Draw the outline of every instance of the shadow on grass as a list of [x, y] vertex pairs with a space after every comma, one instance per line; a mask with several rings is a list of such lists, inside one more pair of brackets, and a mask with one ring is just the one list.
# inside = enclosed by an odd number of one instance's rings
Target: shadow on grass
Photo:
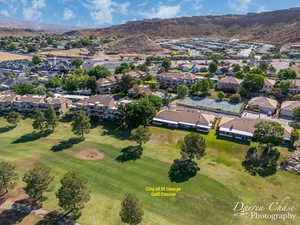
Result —
[[84, 141], [84, 138], [79, 137], [79, 138], [77, 137], [75, 138], [70, 138], [70, 139], [65, 141], [61, 141], [60, 143], [56, 145], [51, 148], [51, 151], [56, 152], [62, 151], [66, 149], [71, 148], [73, 145], [78, 144], [83, 141]]
[[31, 213], [31, 211], [35, 209], [31, 204], [32, 203], [30, 200], [26, 199], [21, 199], [23, 200], [19, 200], [13, 203], [12, 207], [1, 212], [0, 215], [0, 219], [1, 225], [13, 225], [18, 224], [26, 217]]
[[35, 224], [36, 225], [59, 225], [63, 224], [70, 225], [74, 225], [77, 223], [69, 219], [62, 218], [62, 214], [61, 214], [57, 211], [52, 211], [47, 214], [46, 214], [42, 220]]
[[13, 142], [12, 143], [14, 144], [30, 142], [49, 136], [51, 133], [52, 135], [52, 131], [48, 130], [47, 131], [35, 132], [33, 132], [29, 134], [24, 135], [19, 138]]
[[141, 158], [143, 151], [143, 149], [139, 146], [130, 146], [121, 150], [121, 155], [120, 155], [115, 159], [119, 162], [122, 163], [128, 161], [133, 161]]
[[128, 129], [121, 128], [119, 125], [111, 123], [106, 122], [102, 122], [101, 124], [103, 128], [103, 131], [101, 135], [105, 135], [112, 136], [118, 139], [122, 140], [126, 140], [130, 139], [130, 130]]
[[1, 127], [0, 129], [0, 133], [5, 133], [10, 131], [14, 129], [16, 126], [8, 126], [4, 127]]
[[248, 145], [248, 147], [251, 143], [250, 141], [240, 140], [234, 139], [236, 138], [225, 137], [217, 135], [216, 138], [216, 139], [228, 141], [238, 143], [236, 144]]

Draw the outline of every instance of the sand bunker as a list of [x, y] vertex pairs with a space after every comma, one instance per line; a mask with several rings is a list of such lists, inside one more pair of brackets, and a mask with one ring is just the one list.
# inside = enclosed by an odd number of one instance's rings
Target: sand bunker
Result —
[[94, 161], [98, 160], [102, 160], [105, 156], [104, 154], [95, 149], [83, 149], [85, 150], [81, 150], [74, 153], [74, 155], [77, 159], [84, 160], [90, 160]]

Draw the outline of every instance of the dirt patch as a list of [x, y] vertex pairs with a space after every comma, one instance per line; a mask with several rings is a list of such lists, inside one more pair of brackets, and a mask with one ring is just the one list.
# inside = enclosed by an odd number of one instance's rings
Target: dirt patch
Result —
[[74, 153], [74, 155], [77, 159], [84, 160], [88, 160], [95, 161], [104, 159], [105, 156], [104, 153], [102, 153], [95, 149], [83, 149], [85, 150], [81, 150]]

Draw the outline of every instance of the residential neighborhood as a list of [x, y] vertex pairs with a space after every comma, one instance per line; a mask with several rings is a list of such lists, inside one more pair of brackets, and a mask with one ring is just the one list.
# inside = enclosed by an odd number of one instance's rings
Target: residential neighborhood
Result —
[[[263, 225], [300, 225], [299, 195], [300, 155], [300, 7], [271, 11], [291, 3], [281, 2], [226, 0], [214, 1], [145, 1], [137, 2], [117, 0], [107, 1], [90, 0], [80, 1], [54, 0], [0, 1], [0, 225]], [[23, 20], [10, 20], [19, 13]], [[215, 5], [209, 11], [208, 5]]]

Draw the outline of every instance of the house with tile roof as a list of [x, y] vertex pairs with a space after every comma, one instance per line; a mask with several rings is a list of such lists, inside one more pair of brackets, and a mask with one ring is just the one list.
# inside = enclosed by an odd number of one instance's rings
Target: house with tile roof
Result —
[[230, 92], [235, 93], [239, 91], [242, 81], [242, 80], [231, 76], [227, 76], [223, 78], [222, 77], [219, 81], [218, 79], [217, 88], [219, 90], [221, 90], [225, 92]]
[[300, 101], [286, 101], [281, 104], [280, 113], [280, 117], [291, 119], [295, 118], [294, 117], [293, 114], [293, 110], [298, 107], [300, 107]]
[[216, 118], [212, 115], [206, 114], [193, 110], [161, 110], [163, 111], [158, 112], [156, 116], [153, 118], [153, 124], [158, 125], [162, 125], [175, 128], [195, 130], [201, 132], [208, 133], [212, 127], [213, 126], [213, 122]]
[[[218, 136], [228, 138], [236, 139], [236, 140], [248, 142], [253, 140], [256, 128], [254, 127], [259, 123], [265, 121], [263, 120], [255, 120], [243, 118], [235, 118], [223, 117], [220, 122], [219, 124], [218, 131]], [[288, 126], [282, 126], [284, 129], [283, 139], [287, 142], [289, 142], [290, 138], [293, 128], [292, 128]]]
[[264, 97], [253, 97], [248, 103], [248, 107], [247, 109], [255, 111], [258, 111], [265, 114], [272, 115], [275, 113], [277, 108], [279, 104], [276, 100], [270, 98]]

